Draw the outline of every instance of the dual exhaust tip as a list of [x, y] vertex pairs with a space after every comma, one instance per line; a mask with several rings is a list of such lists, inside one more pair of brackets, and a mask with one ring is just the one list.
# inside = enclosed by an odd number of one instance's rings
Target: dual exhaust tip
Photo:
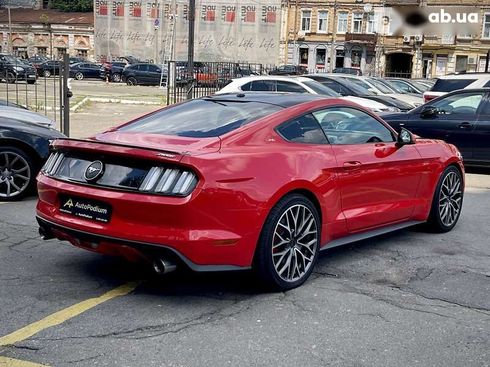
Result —
[[[161, 275], [169, 273], [174, 271], [177, 269], [177, 265], [164, 258], [156, 258], [152, 263], [152, 267], [155, 273]], [[54, 234], [50, 230], [43, 227], [39, 227], [39, 234], [42, 240], [49, 240], [55, 238]]]

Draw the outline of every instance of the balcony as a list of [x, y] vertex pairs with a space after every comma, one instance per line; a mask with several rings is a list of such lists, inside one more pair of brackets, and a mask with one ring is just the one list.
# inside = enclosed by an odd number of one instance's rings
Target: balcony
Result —
[[377, 39], [378, 35], [376, 34], [356, 33], [346, 33], [345, 36], [345, 41], [347, 42], [354, 43], [371, 44], [375, 45], [377, 43]]

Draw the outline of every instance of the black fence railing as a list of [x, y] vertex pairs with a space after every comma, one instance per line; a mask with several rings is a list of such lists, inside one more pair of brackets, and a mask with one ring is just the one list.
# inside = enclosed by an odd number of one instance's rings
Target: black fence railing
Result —
[[189, 96], [192, 98], [197, 98], [212, 94], [218, 91], [229, 83], [232, 79], [246, 76], [267, 74], [269, 69], [261, 64], [237, 63], [215, 62], [195, 62], [194, 67], [193, 75], [189, 75], [187, 64], [186, 62], [170, 61], [167, 68], [167, 104], [177, 103], [186, 100]]
[[45, 59], [31, 62], [21, 59], [9, 54], [0, 54], [0, 106], [12, 106], [25, 108], [44, 115], [53, 121], [55, 127], [61, 131], [63, 128], [64, 113], [63, 98], [65, 90], [67, 84], [64, 80], [64, 64], [62, 60], [53, 60]]

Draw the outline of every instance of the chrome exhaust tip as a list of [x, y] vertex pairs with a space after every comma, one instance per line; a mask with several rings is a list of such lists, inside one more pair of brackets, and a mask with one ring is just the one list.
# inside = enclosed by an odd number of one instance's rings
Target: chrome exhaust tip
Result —
[[177, 267], [175, 264], [163, 258], [159, 258], [153, 261], [153, 269], [157, 274], [161, 275], [169, 273], [175, 271]]

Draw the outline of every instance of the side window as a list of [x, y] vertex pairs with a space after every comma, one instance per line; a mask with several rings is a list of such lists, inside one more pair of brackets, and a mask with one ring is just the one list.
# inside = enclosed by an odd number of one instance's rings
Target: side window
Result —
[[477, 110], [483, 98], [484, 92], [478, 93], [467, 93], [457, 94], [449, 96], [431, 104], [431, 105], [439, 109], [439, 114], [449, 115], [468, 114], [472, 115], [476, 115]]
[[411, 87], [410, 89], [410, 86], [402, 82], [398, 81], [392, 81], [394, 85], [400, 89], [405, 92], [412, 93], [413, 91]]
[[286, 92], [303, 93], [307, 93], [306, 89], [299, 85], [294, 83], [283, 81], [277, 81], [277, 91], [280, 92]]
[[394, 142], [395, 140], [391, 131], [380, 122], [365, 112], [353, 108], [345, 107], [333, 107], [331, 108], [314, 112], [313, 115], [320, 124], [328, 139], [331, 144], [359, 144], [383, 142]]
[[155, 65], [148, 65], [149, 71], [152, 72], [160, 72], [160, 69]]
[[484, 87], [490, 87], [490, 80], [483, 86]]
[[339, 84], [331, 80], [323, 80], [322, 79], [321, 84], [333, 90], [338, 93], [343, 95], [345, 91], [343, 87]]
[[253, 81], [249, 90], [252, 91], [271, 91], [275, 92], [275, 81], [265, 80]]
[[282, 137], [291, 142], [309, 144], [327, 144], [328, 142], [316, 119], [310, 113], [281, 124], [276, 130]]

